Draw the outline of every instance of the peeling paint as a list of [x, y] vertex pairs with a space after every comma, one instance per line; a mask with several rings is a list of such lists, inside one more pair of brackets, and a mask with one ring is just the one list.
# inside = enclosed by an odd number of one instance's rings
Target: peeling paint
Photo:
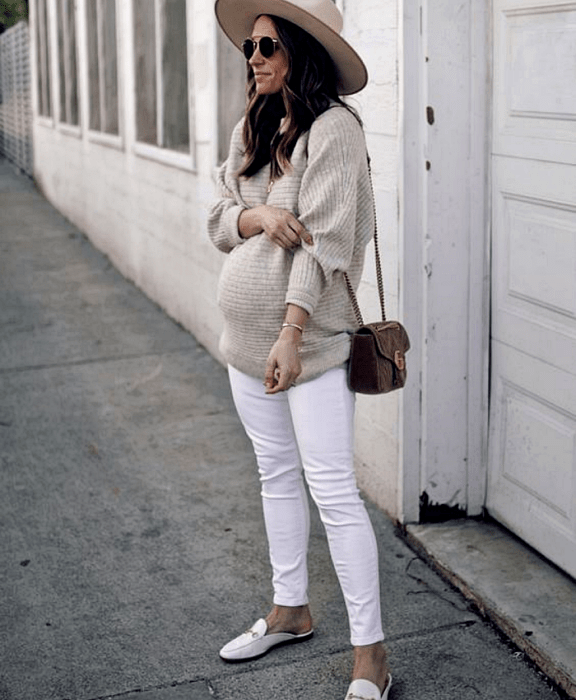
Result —
[[[436, 503], [431, 500], [427, 492], [425, 490], [420, 497], [420, 523], [436, 523], [454, 519], [465, 518], [467, 514], [465, 507], [456, 503], [452, 505], [449, 503]], [[456, 497], [459, 492], [458, 490], [450, 500], [452, 502]]]

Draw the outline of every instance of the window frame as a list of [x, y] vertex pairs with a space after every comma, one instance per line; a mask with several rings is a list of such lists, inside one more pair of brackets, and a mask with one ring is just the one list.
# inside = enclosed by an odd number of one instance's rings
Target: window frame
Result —
[[[51, 5], [50, 0], [37, 0], [32, 4], [31, 13], [31, 19], [33, 19], [33, 32], [31, 32], [31, 40], [34, 45], [34, 91], [36, 107], [36, 119], [39, 124], [53, 129], [55, 122], [54, 89], [54, 82], [52, 72], [52, 46], [53, 38], [51, 32]], [[48, 113], [41, 112], [41, 105], [47, 106]], [[40, 11], [39, 3], [42, 3], [43, 12]]]
[[[217, 114], [216, 135], [216, 168], [228, 157], [228, 152], [232, 131], [239, 119], [244, 115], [245, 109], [246, 79], [246, 60], [240, 51], [233, 45], [220, 28], [215, 27], [215, 54], [217, 82], [216, 89]], [[227, 77], [231, 77], [235, 95], [227, 95]], [[231, 103], [233, 107], [236, 114], [230, 112]], [[226, 112], [224, 112], [224, 104], [226, 104]]]
[[71, 97], [69, 93], [71, 86], [71, 68], [69, 59], [70, 53], [70, 38], [68, 32], [70, 18], [63, 18], [62, 25], [63, 32], [62, 42], [64, 57], [60, 56], [60, 14], [62, 10], [62, 0], [52, 0], [52, 8], [54, 12], [54, 20], [56, 31], [56, 43], [55, 47], [56, 65], [56, 83], [55, 98], [56, 110], [55, 114], [58, 130], [64, 134], [81, 138], [84, 115], [82, 107], [82, 96], [80, 48], [81, 38], [79, 30], [78, 3], [74, 0], [69, 0], [68, 9], [72, 8], [74, 13], [75, 49], [76, 79], [76, 92], [78, 123], [76, 124], [63, 120], [61, 105], [62, 101], [62, 87], [60, 63], [62, 57], [64, 65], [64, 99], [66, 111], [66, 119], [71, 117]]
[[[193, 33], [192, 21], [193, 9], [189, 0], [185, 0], [186, 24], [187, 103], [188, 115], [189, 150], [185, 152], [175, 150], [161, 145], [164, 135], [164, 106], [163, 102], [164, 86], [162, 59], [163, 44], [162, 46], [161, 5], [162, 0], [153, 0], [154, 4], [155, 67], [156, 87], [156, 143], [153, 144], [138, 140], [138, 129], [136, 107], [134, 111], [134, 141], [133, 150], [136, 155], [141, 157], [192, 172], [196, 172], [196, 154], [195, 123], [193, 80]], [[136, 38], [134, 31], [134, 3], [139, 0], [131, 0], [132, 54], [133, 78], [136, 82], [135, 47]]]
[[[118, 133], [111, 133], [106, 131], [91, 128], [90, 123], [91, 102], [90, 95], [90, 61], [88, 35], [87, 16], [89, 0], [83, 0], [82, 7], [85, 24], [86, 22], [83, 40], [85, 44], [86, 54], [84, 76], [84, 81], [86, 85], [87, 105], [86, 134], [88, 141], [118, 150], [124, 150], [125, 145], [123, 112], [123, 102], [122, 57], [123, 47], [121, 39], [121, 28], [122, 18], [118, 0], [114, 0], [115, 20], [116, 61], [117, 85]], [[106, 107], [103, 96], [105, 92], [104, 81], [104, 62], [105, 54], [100, 30], [100, 16], [103, 0], [97, 0], [97, 27], [96, 34], [98, 57], [98, 86], [100, 110], [100, 125], [106, 121], [103, 117]]]

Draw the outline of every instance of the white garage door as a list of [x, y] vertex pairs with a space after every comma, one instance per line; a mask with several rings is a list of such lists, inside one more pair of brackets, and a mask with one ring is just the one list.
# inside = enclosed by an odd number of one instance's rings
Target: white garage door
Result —
[[492, 299], [490, 457], [487, 503], [489, 512], [569, 573], [576, 575], [576, 3], [493, 0], [494, 52], [494, 114], [492, 148]]

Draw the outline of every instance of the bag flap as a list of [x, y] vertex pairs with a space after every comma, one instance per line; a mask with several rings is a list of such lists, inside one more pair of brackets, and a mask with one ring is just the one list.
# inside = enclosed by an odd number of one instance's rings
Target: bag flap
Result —
[[364, 325], [356, 332], [362, 334], [369, 334], [374, 337], [379, 353], [395, 364], [398, 364], [398, 352], [402, 358], [410, 347], [409, 337], [404, 327], [397, 321], [382, 321]]

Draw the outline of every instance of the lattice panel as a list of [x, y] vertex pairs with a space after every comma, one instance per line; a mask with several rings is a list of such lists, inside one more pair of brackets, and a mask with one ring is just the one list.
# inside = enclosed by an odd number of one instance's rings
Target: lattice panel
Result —
[[32, 176], [33, 163], [32, 158], [32, 111], [30, 89], [30, 56], [28, 23], [21, 22], [0, 36], [0, 154], [14, 163], [25, 172]]

